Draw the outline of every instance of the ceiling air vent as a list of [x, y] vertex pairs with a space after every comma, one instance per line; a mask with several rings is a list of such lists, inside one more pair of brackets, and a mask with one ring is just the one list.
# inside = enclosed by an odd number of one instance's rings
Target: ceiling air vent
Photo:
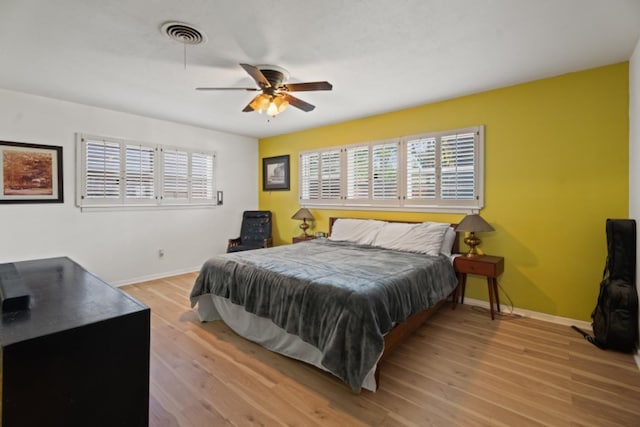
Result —
[[161, 30], [163, 34], [165, 34], [172, 39], [181, 43], [195, 45], [205, 43], [207, 40], [206, 35], [191, 25], [180, 22], [167, 22], [162, 25]]

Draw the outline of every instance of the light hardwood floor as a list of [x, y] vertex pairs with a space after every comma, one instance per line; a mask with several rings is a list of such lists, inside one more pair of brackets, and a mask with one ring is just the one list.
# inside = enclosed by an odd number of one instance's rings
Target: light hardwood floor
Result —
[[318, 369], [271, 352], [238, 336], [221, 322], [201, 323], [189, 305], [188, 296], [196, 274], [184, 275], [127, 286], [120, 288], [151, 307], [150, 426], [245, 426], [249, 425], [326, 426], [523, 426], [536, 425], [559, 426], [640, 426], [640, 373], [632, 356], [598, 349], [568, 327], [525, 318], [504, 317], [491, 321], [487, 312], [465, 305], [452, 311], [447, 304], [388, 358], [381, 372], [381, 386], [376, 393], [365, 391], [356, 396], [343, 383]]

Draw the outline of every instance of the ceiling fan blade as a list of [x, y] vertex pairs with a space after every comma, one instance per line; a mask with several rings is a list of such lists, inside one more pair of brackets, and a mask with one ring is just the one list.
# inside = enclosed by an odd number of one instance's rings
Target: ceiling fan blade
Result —
[[315, 109], [315, 106], [304, 101], [300, 99], [290, 95], [286, 93], [281, 94], [284, 98], [289, 104], [306, 112], [309, 112]]
[[308, 91], [317, 91], [328, 90], [326, 91], [332, 90], [332, 84], [326, 81], [319, 81], [317, 82], [299, 83], [283, 84], [287, 91], [291, 92]]
[[203, 91], [222, 91], [229, 90], [229, 91], [233, 90], [254, 91], [258, 91], [261, 89], [255, 88], [237, 88], [229, 87], [225, 88], [215, 87], [197, 87], [196, 90]]
[[253, 65], [240, 63], [240, 66], [258, 83], [261, 88], [267, 88], [271, 87], [271, 84], [259, 69]]

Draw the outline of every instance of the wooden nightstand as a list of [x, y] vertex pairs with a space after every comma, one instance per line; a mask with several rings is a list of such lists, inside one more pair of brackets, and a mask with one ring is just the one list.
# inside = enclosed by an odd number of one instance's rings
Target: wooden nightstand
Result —
[[461, 296], [461, 303], [464, 303], [464, 299], [467, 274], [471, 274], [483, 276], [487, 278], [491, 317], [494, 321], [494, 310], [493, 301], [495, 296], [496, 305], [498, 313], [500, 310], [497, 277], [503, 273], [504, 269], [504, 258], [496, 256], [480, 255], [473, 257], [467, 257], [463, 255], [454, 258], [454, 268], [458, 276], [459, 284], [454, 294], [453, 309], [457, 303], [459, 292]]
[[309, 235], [307, 236], [297, 236], [292, 238], [292, 244], [293, 244], [306, 241], [315, 239], [315, 236]]

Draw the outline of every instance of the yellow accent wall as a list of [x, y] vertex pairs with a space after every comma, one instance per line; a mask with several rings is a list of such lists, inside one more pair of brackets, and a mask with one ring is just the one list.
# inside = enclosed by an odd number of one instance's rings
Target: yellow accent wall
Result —
[[[262, 158], [290, 154], [291, 191], [259, 192], [259, 207], [274, 212], [274, 244], [290, 244], [292, 236], [299, 234], [299, 221], [290, 219], [298, 208], [298, 152], [309, 149], [480, 125], [485, 125], [485, 207], [480, 213], [497, 231], [490, 233], [481, 233], [483, 253], [505, 256], [505, 273], [499, 280], [503, 305], [508, 305], [507, 294], [515, 307], [587, 321], [595, 304], [606, 254], [605, 219], [628, 217], [628, 117], [629, 95], [628, 62], [617, 64], [555, 77], [314, 129], [262, 139], [259, 143], [259, 169]], [[328, 231], [328, 218], [332, 216], [411, 220], [429, 220], [459, 222], [464, 215], [310, 209], [317, 220], [312, 231]], [[487, 300], [487, 286], [484, 280], [469, 276], [467, 297]]]

